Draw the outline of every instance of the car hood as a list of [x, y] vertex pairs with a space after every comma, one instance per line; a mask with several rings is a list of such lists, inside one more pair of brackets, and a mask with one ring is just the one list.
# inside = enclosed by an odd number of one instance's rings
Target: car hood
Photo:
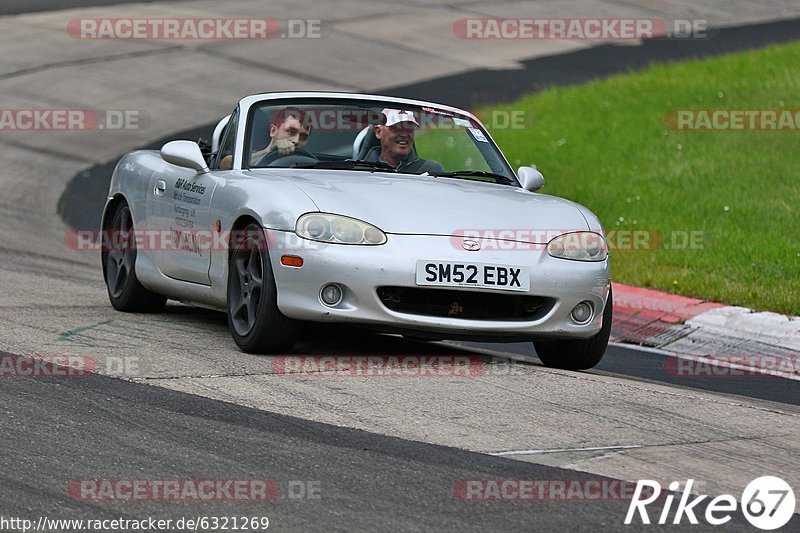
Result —
[[462, 235], [468, 232], [480, 232], [480, 235], [542, 243], [557, 233], [588, 229], [588, 224], [578, 208], [570, 202], [559, 198], [530, 192], [518, 187], [460, 179], [358, 171], [308, 170], [293, 170], [283, 176], [300, 189], [324, 212], [346, 215], [375, 225], [387, 233], [410, 234]]

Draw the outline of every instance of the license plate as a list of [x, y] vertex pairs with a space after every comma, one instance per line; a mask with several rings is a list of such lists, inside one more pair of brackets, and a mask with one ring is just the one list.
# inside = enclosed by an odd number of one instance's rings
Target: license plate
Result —
[[529, 267], [521, 266], [457, 262], [431, 261], [419, 260], [416, 266], [416, 284], [428, 286], [451, 286], [485, 288], [515, 291], [529, 291], [530, 285]]

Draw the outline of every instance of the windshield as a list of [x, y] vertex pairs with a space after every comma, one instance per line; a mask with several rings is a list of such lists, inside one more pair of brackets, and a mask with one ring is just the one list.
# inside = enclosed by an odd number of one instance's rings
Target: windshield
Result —
[[308, 168], [392, 172], [427, 175], [517, 185], [513, 172], [480, 124], [468, 116], [432, 107], [400, 105], [396, 103], [350, 100], [309, 100], [307, 104], [295, 101], [269, 101], [251, 107], [243, 168]]

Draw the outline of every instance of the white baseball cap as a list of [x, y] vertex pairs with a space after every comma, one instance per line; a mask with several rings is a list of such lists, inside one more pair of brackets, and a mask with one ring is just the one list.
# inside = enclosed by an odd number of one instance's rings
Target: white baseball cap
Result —
[[415, 118], [413, 113], [414, 112], [396, 109], [386, 108], [381, 111], [386, 116], [386, 126], [391, 126], [403, 122], [410, 122], [414, 124], [418, 127], [420, 127], [420, 125]]

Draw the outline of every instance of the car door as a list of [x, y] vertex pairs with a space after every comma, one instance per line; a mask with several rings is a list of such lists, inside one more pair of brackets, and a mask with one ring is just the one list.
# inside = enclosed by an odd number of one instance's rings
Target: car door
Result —
[[212, 195], [217, 183], [217, 178], [213, 173], [198, 174], [192, 170], [165, 163], [165, 172], [155, 172], [151, 178], [146, 205], [149, 224], [149, 239], [152, 243], [153, 258], [160, 271], [166, 276], [179, 280], [210, 285], [209, 272], [211, 254], [210, 243], [211, 230], [210, 209]]
[[[151, 178], [146, 205], [150, 231], [159, 238], [153, 253], [154, 261], [163, 274], [174, 279], [196, 283], [210, 285], [209, 273], [214, 242], [211, 215], [211, 203], [214, 191], [218, 184], [226, 178], [227, 170], [214, 170], [201, 174], [189, 169], [165, 163], [163, 172], [155, 172]], [[223, 135], [219, 151], [213, 158], [212, 167], [219, 167], [223, 158], [229, 154], [232, 158], [238, 122], [238, 109], [232, 116]]]

